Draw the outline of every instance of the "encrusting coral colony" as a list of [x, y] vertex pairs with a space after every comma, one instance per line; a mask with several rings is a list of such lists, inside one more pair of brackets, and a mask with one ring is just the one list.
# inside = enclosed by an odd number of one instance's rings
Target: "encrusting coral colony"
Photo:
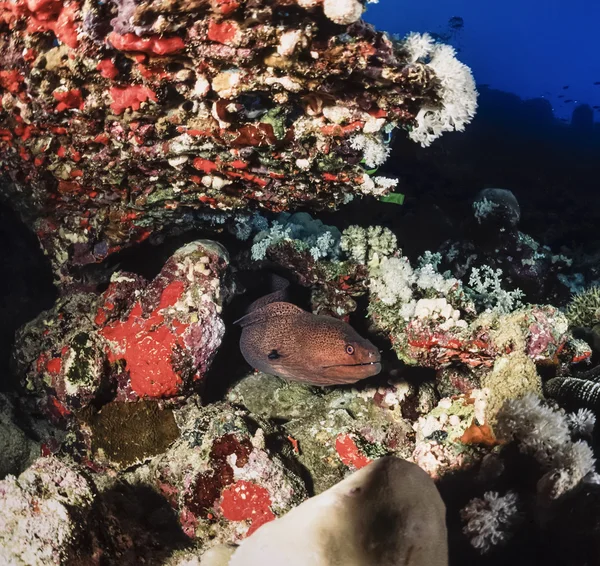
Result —
[[[468, 488], [447, 503], [450, 546], [470, 541], [472, 555], [498, 552], [526, 535], [532, 540], [557, 535], [574, 542], [599, 529], [600, 516], [586, 505], [599, 497], [592, 437], [600, 390], [598, 372], [576, 370], [591, 359], [592, 347], [572, 329], [600, 324], [598, 289], [578, 295], [566, 312], [534, 298], [542, 278], [549, 292], [561, 280], [547, 276], [551, 265], [559, 272], [569, 263], [518, 230], [520, 208], [510, 190], [485, 189], [472, 207], [479, 230], [501, 240], [511, 263], [460, 242], [410, 262], [390, 228], [354, 225], [341, 230], [294, 209], [334, 209], [366, 195], [378, 198], [394, 190], [397, 182], [374, 171], [387, 160], [394, 132], [426, 147], [445, 132], [464, 129], [476, 112], [477, 94], [470, 70], [456, 59], [453, 49], [416, 32], [401, 40], [377, 31], [361, 19], [366, 3], [358, 0], [84, 0], [0, 0], [0, 190], [33, 230], [50, 261], [60, 296], [55, 305], [18, 330], [12, 364], [23, 390], [0, 397], [0, 563], [15, 565], [82, 564], [252, 564], [252, 535], [267, 523], [286, 541], [300, 528], [315, 556], [327, 557], [310, 526], [312, 513], [335, 508], [341, 496], [356, 527], [360, 510], [377, 516], [378, 499], [347, 502], [354, 481], [367, 488], [382, 477], [401, 502], [405, 485], [381, 471], [400, 469], [391, 455], [414, 463], [422, 495], [417, 507], [431, 514], [408, 513], [403, 520], [414, 525], [428, 524], [427, 541], [437, 558], [379, 555], [377, 564], [447, 565], [443, 504], [432, 483], [465, 477]], [[230, 379], [210, 369], [229, 329], [226, 309], [243, 290], [238, 274], [263, 270], [285, 274], [293, 286], [309, 288], [311, 312], [354, 322], [362, 312], [368, 335], [383, 351], [382, 374], [351, 386], [319, 389], [248, 369], [217, 401], [206, 392], [212, 382]], [[105, 285], [86, 280], [82, 272], [145, 240], [155, 243], [192, 230], [206, 238], [183, 242], [151, 277], [114, 268]], [[344, 550], [359, 565], [375, 564], [357, 544]], [[331, 526], [331, 546], [345, 527], [341, 518]], [[587, 564], [583, 550], [561, 564]], [[317, 564], [298, 551], [298, 565]], [[565, 517], [565, 505], [575, 509], [571, 525]], [[425, 372], [412, 378], [414, 365]], [[269, 360], [285, 355], [273, 349]]]

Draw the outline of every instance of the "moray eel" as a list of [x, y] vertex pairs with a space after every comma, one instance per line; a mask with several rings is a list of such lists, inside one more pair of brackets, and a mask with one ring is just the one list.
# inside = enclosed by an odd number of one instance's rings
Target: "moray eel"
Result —
[[379, 351], [371, 342], [363, 338], [348, 324], [332, 317], [311, 314], [291, 303], [283, 301], [288, 282], [277, 277], [278, 290], [258, 300], [250, 306], [250, 313], [235, 322], [242, 327], [240, 349], [246, 361], [257, 370], [291, 380], [318, 386], [353, 383], [379, 373], [381, 368]]

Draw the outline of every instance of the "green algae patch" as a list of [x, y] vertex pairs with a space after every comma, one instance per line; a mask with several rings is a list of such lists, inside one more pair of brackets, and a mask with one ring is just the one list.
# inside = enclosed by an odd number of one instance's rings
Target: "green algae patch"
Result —
[[172, 410], [167, 408], [161, 409], [158, 402], [146, 401], [139, 401], [134, 403], [112, 402], [104, 406], [99, 412], [90, 407], [85, 409], [80, 413], [80, 417], [88, 427], [91, 435], [91, 449], [95, 460], [108, 463], [119, 468], [126, 468], [140, 463], [152, 457], [165, 452], [173, 442], [179, 438], [179, 431]]

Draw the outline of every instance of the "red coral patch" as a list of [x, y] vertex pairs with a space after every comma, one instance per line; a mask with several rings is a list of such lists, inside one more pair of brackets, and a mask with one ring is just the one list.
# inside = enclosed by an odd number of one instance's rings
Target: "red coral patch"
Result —
[[112, 80], [118, 76], [119, 72], [114, 64], [111, 59], [107, 58], [99, 62], [96, 68], [104, 78], [110, 79]]
[[225, 518], [232, 521], [239, 521], [250, 520], [251, 524], [246, 536], [249, 536], [262, 525], [276, 518], [271, 509], [271, 499], [267, 490], [263, 487], [251, 482], [241, 480], [223, 489], [221, 504], [220, 506]]
[[146, 101], [149, 99], [155, 102], [157, 101], [156, 94], [150, 88], [140, 85], [132, 85], [125, 87], [112, 87], [110, 90], [110, 95], [113, 101], [111, 104], [111, 109], [118, 115], [128, 108], [132, 108], [134, 110], [139, 110], [141, 103]]
[[185, 44], [182, 38], [178, 37], [162, 37], [155, 35], [144, 37], [139, 37], [132, 33], [121, 35], [115, 32], [111, 32], [108, 37], [111, 44], [117, 49], [123, 51], [136, 51], [150, 54], [161, 55], [165, 55], [179, 52], [185, 48]]
[[223, 44], [230, 44], [235, 43], [239, 35], [240, 30], [238, 24], [234, 21], [229, 21], [217, 22], [211, 19], [208, 29], [208, 39], [215, 42]]
[[370, 459], [361, 452], [351, 435], [347, 434], [340, 434], [336, 439], [335, 448], [342, 462], [347, 466], [359, 469], [369, 464], [372, 460]]
[[179, 393], [183, 381], [173, 366], [173, 356], [177, 348], [185, 348], [181, 335], [188, 325], [182, 324], [175, 325], [167, 323], [161, 311], [177, 302], [186, 287], [181, 281], [174, 281], [164, 289], [158, 307], [146, 318], [142, 312], [142, 307], [139, 302], [135, 304], [126, 321], [118, 321], [102, 329], [99, 333], [111, 343], [111, 349], [108, 354], [109, 360], [114, 362], [120, 359], [125, 360], [133, 391], [139, 395], [156, 398], [173, 396]]
[[53, 96], [59, 103], [56, 107], [56, 112], [61, 112], [67, 109], [82, 109], [84, 105], [81, 89], [72, 89], [67, 91], [57, 91], [53, 92]]

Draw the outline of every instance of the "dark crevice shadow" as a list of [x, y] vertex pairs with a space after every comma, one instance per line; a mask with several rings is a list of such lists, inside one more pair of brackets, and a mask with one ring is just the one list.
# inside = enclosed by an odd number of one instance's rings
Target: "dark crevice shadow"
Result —
[[176, 550], [190, 546], [190, 540], [183, 532], [176, 513], [164, 497], [148, 486], [120, 483], [98, 495], [92, 509], [92, 516], [96, 522], [97, 527], [89, 541], [92, 552], [94, 546], [99, 546], [103, 555], [101, 562], [102, 566], [123, 566], [143, 564], [150, 566], [160, 566]]
[[20, 327], [33, 319], [43, 311], [52, 307], [57, 296], [49, 260], [44, 255], [36, 237], [19, 218], [15, 212], [0, 202], [0, 271], [2, 275], [0, 279], [0, 391], [10, 391], [18, 387], [16, 377], [10, 374], [10, 359], [14, 343], [15, 333]]

